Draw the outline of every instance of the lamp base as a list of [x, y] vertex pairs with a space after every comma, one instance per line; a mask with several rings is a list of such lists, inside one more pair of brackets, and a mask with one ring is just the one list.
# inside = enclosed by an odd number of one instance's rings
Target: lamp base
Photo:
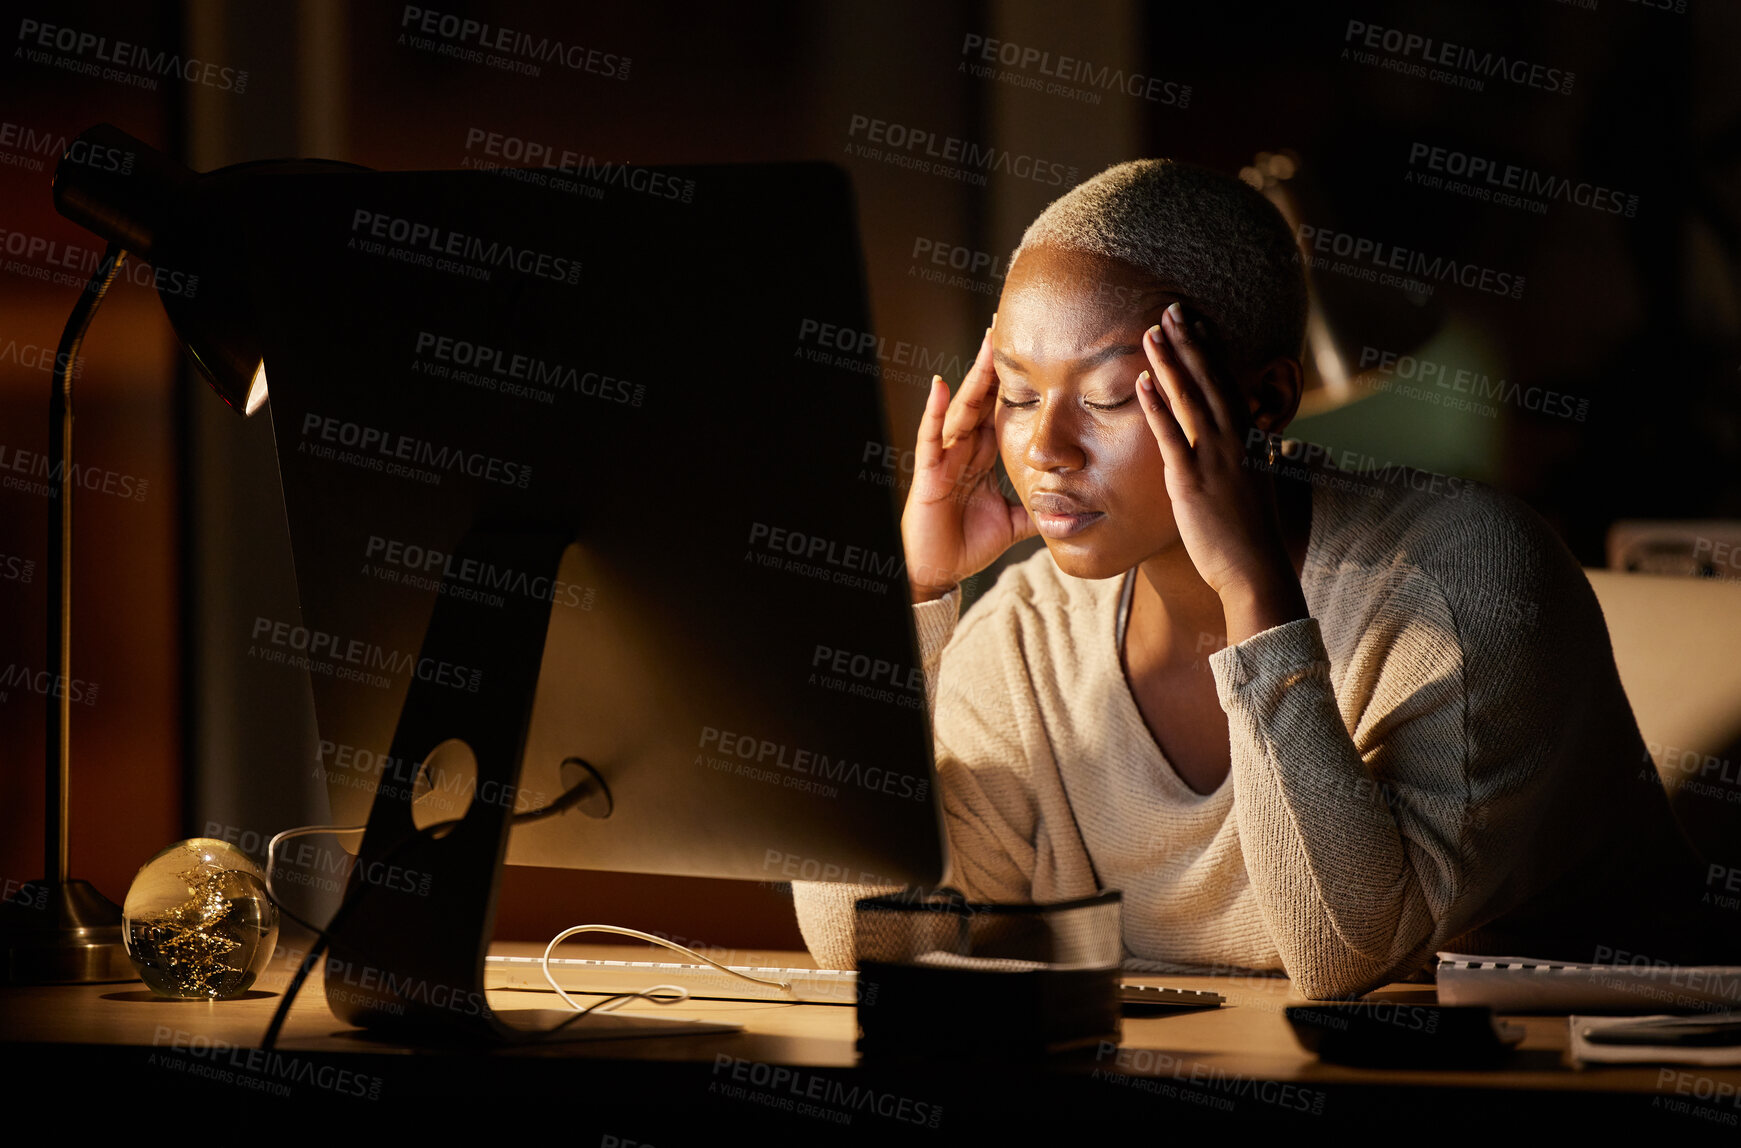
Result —
[[139, 980], [124, 949], [121, 909], [83, 879], [56, 883], [44, 880], [24, 886], [0, 907], [0, 982], [10, 985], [123, 982]]

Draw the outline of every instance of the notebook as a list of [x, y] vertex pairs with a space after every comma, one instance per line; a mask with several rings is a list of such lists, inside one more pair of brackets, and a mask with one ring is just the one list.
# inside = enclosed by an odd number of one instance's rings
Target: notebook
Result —
[[1447, 1005], [1486, 1005], [1499, 1012], [1544, 1014], [1575, 1013], [1670, 1014], [1741, 1009], [1741, 966], [1595, 965], [1510, 956], [1488, 956], [1440, 952], [1436, 975], [1439, 1003]]

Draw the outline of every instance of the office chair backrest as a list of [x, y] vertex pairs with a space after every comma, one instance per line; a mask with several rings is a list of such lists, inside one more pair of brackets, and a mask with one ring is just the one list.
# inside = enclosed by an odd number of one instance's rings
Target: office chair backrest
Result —
[[1741, 866], [1741, 579], [1708, 579], [1600, 570], [1586, 571], [1606, 619], [1619, 672], [1641, 732], [1683, 828], [1708, 861]]

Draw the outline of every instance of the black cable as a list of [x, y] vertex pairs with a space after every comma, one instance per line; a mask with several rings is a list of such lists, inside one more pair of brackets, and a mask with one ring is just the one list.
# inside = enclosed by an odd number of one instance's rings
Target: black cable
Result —
[[[563, 813], [575, 805], [589, 793], [588, 785], [578, 785], [563, 794], [555, 801], [545, 806], [514, 815], [509, 824], [517, 825], [540, 820]], [[285, 917], [317, 936], [324, 934], [324, 929], [301, 917], [284, 904], [269, 886], [265, 889], [267, 899]], [[431, 833], [458, 823], [460, 819], [451, 819], [430, 826], [421, 832]], [[351, 832], [363, 832], [362, 828], [333, 828], [319, 827], [330, 833]]]
[[[288, 1014], [290, 1006], [313, 965], [324, 953], [328, 945], [328, 939], [324, 931], [316, 930], [320, 937], [304, 957], [276, 1009], [261, 1043], [262, 1050], [272, 1050]], [[340, 911], [345, 907], [341, 904]]]
[[[267, 895], [272, 904], [292, 920], [316, 934], [317, 941], [305, 955], [275, 1011], [262, 1042], [262, 1050], [273, 1048], [293, 1002], [314, 965], [330, 945], [332, 932], [340, 925], [356, 902], [360, 886], [351, 890], [341, 902], [324, 929], [313, 925], [286, 909], [268, 889]], [[512, 816], [510, 826], [544, 819], [568, 811], [592, 792], [591, 779], [574, 786], [548, 805]], [[409, 844], [460, 823], [463, 818], [454, 818], [427, 826], [402, 839], [386, 851], [381, 864], [388, 864]]]
[[658, 1003], [682, 1003], [681, 1001], [659, 1002], [645, 991], [634, 993], [627, 992], [608, 995], [586, 1008], [577, 1010], [556, 1024], [546, 1029], [530, 1034], [532, 1041], [549, 1039], [576, 1021], [600, 1011], [609, 1012], [602, 1007], [613, 1001], [625, 999], [642, 998]]
[[[343, 899], [324, 929], [312, 925], [293, 915], [292, 919], [317, 934], [317, 941], [305, 955], [275, 1011], [262, 1042], [262, 1049], [269, 1050], [273, 1048], [293, 1002], [314, 965], [331, 943], [331, 933], [340, 926], [356, 903], [361, 886], [354, 886]], [[459, 823], [461, 819], [455, 818], [427, 826], [400, 840], [387, 850], [381, 864], [388, 864], [407, 846], [426, 836], [433, 836], [436, 831]], [[285, 911], [276, 898], [268, 894], [274, 905]]]

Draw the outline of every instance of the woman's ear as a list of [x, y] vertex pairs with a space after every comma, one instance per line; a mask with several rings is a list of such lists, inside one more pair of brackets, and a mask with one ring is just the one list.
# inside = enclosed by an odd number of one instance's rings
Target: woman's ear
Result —
[[1303, 370], [1297, 359], [1283, 357], [1271, 361], [1250, 374], [1241, 388], [1246, 397], [1248, 411], [1253, 427], [1266, 433], [1280, 433], [1297, 415], [1303, 392]]

